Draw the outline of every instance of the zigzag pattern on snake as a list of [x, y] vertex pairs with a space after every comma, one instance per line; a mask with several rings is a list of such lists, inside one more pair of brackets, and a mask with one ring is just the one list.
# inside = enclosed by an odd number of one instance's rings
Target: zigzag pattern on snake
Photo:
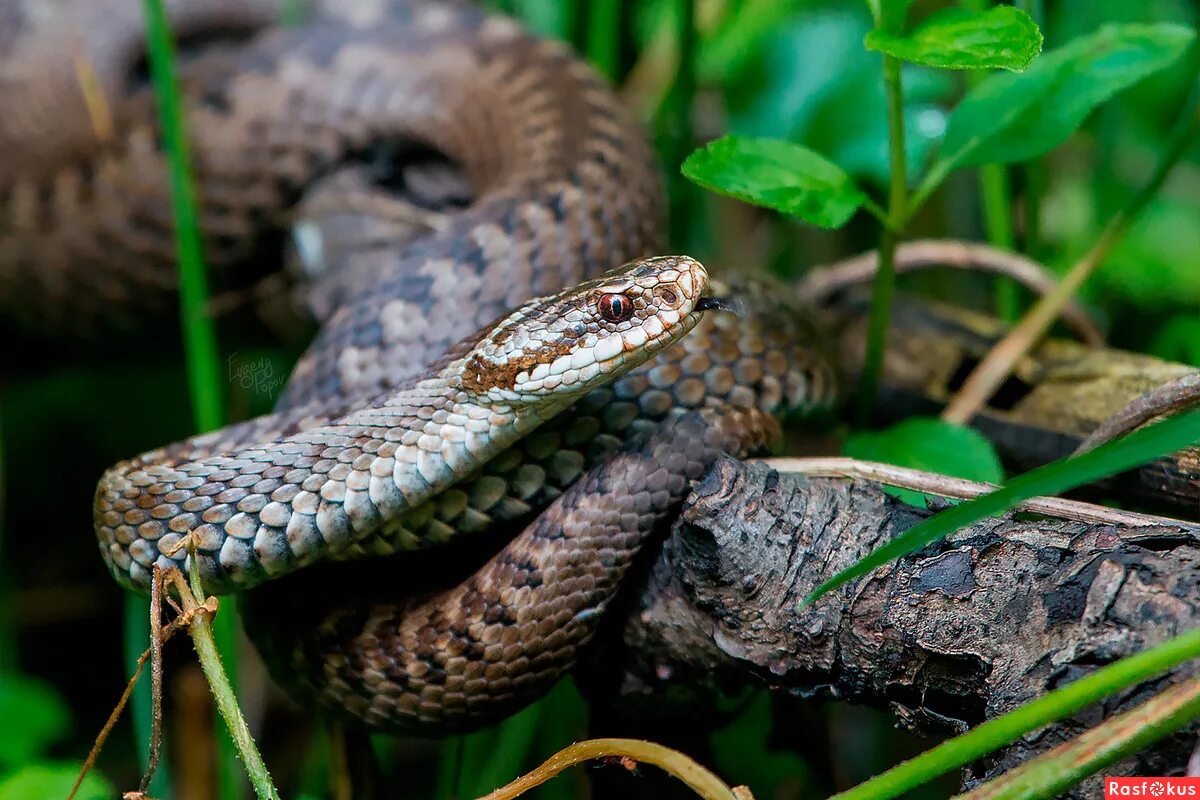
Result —
[[[140, 456], [109, 471], [97, 492], [95, 518], [103, 553], [118, 579], [145, 587], [152, 566], [181, 562], [180, 539], [193, 541], [209, 588], [226, 591], [256, 585], [246, 622], [282, 683], [379, 728], [434, 734], [489, 722], [539, 695], [570, 667], [639, 548], [717, 452], [743, 453], [764, 446], [778, 430], [769, 413], [828, 403], [834, 381], [814, 331], [777, 289], [739, 285], [745, 316], [711, 313], [655, 360], [583, 395], [541, 405], [524, 422], [488, 418], [475, 445], [449, 456], [444, 442], [463, 437], [468, 414], [438, 404], [463, 387], [478, 347], [501, 338], [533, 361], [491, 362], [476, 370], [474, 389], [548, 380], [590, 368], [533, 356], [522, 338], [548, 324], [539, 311], [585, 298], [590, 323], [600, 311], [595, 288], [558, 293], [660, 249], [662, 196], [653, 156], [639, 128], [608, 87], [561, 45], [531, 37], [510, 21], [452, 3], [395, 3], [368, 19], [326, 18], [300, 29], [263, 28], [271, 6], [206, 0], [177, 9], [178, 34], [185, 39], [234, 29], [239, 40], [200, 49], [182, 68], [208, 259], [219, 274], [253, 256], [264, 232], [294, 228], [310, 281], [306, 298], [322, 329], [292, 374], [277, 413]], [[23, 154], [0, 168], [0, 309], [37, 325], [95, 329], [115, 318], [131, 324], [171, 296], [174, 250], [166, 170], [149, 91], [129, 79], [141, 51], [137, 2], [78, 3], [49, 21], [36, 3], [8, 0], [0, 17], [0, 84], [16, 87], [0, 127], [0, 147]], [[457, 587], [414, 598], [394, 584], [349, 596], [291, 589], [281, 574], [327, 559], [361, 559], [447, 543], [506, 523], [525, 526], [507, 546]], [[463, 178], [470, 197], [462, 206], [424, 202], [421, 169], [402, 174], [399, 188], [374, 181], [373, 160], [382, 147], [392, 154], [439, 152]], [[647, 301], [655, 312], [617, 333], [634, 362], [653, 354], [643, 346], [673, 324], [656, 316], [666, 306]], [[688, 259], [640, 262], [621, 277], [694, 270]], [[427, 454], [402, 480], [394, 451], [423, 443]], [[558, 338], [555, 359], [596, 349]], [[104, 101], [80, 90], [80, 62]], [[414, 473], [424, 488], [406, 499]], [[308, 617], [290, 613], [302, 597]]]

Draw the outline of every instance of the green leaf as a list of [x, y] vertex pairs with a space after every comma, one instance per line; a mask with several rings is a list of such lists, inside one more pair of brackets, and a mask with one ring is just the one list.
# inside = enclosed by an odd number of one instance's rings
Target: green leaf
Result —
[[[0, 800], [29, 800], [33, 798], [66, 798], [70, 792], [80, 771], [80, 765], [67, 762], [49, 762], [28, 765], [0, 779]], [[115, 789], [105, 780], [93, 771], [86, 776], [74, 798], [78, 800], [106, 800], [116, 795]]]
[[780, 140], [725, 136], [692, 153], [682, 165], [683, 174], [696, 183], [747, 202], [781, 211], [825, 228], [838, 228], [845, 224], [868, 198], [842, 169], [818, 154], [802, 146]]
[[985, 517], [999, 514], [1032, 497], [1059, 494], [1104, 477], [1116, 474], [1200, 441], [1200, 408], [1178, 414], [1157, 424], [1144, 428], [1078, 456], [1056, 461], [1018, 476], [996, 491], [945, 510], [921, 522], [825, 582], [802, 601], [801, 606], [810, 604], [826, 593], [891, 561], [915, 551]]
[[7, 674], [0, 678], [0, 720], [12, 721], [19, 720], [21, 724], [0, 724], [0, 772], [28, 763], [44, 754], [48, 747], [68, 732], [70, 723], [69, 711], [61, 697], [47, 684], [33, 678], [16, 674]]
[[1038, 26], [1027, 13], [1010, 6], [996, 6], [982, 13], [976, 13], [960, 8], [949, 8], [930, 16], [907, 35], [897, 35], [878, 29], [870, 31], [865, 38], [865, 47], [915, 64], [950, 69], [989, 69], [996, 68], [1019, 71], [1028, 67], [1040, 52], [1043, 38]]
[[1046, 53], [1023, 74], [998, 73], [973, 89], [950, 117], [940, 155], [917, 194], [923, 199], [953, 169], [985, 163], [1005, 163], [1027, 160], [1047, 152], [1066, 140], [1099, 104], [1177, 60], [1196, 34], [1182, 25], [1166, 24], [1105, 25], [1093, 34], [1077, 38], [1065, 46]]
[[830, 800], [889, 800], [927, 783], [938, 776], [962, 767], [1044, 726], [1067, 717], [1103, 699], [1187, 661], [1200, 657], [1200, 628], [1187, 632], [1154, 647], [1117, 661], [991, 720], [986, 721], [969, 731], [946, 741], [849, 790], [833, 796]]
[[[974, 429], [933, 418], [910, 418], [890, 428], [880, 431], [862, 431], [851, 436], [845, 441], [844, 452], [853, 458], [886, 463], [950, 475], [971, 480], [997, 483], [1004, 478], [1001, 463], [991, 443]], [[892, 493], [909, 503], [923, 504], [924, 493], [901, 489], [890, 489]]]

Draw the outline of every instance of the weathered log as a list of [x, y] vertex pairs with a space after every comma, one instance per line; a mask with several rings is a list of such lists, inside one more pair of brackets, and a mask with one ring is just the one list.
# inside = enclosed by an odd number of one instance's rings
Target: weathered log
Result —
[[[1110, 662], [1142, 650], [1200, 623], [1200, 536], [1193, 527], [1130, 528], [1009, 516], [984, 520], [822, 598], [812, 607], [799, 611], [796, 604], [818, 584], [931, 513], [900, 502], [869, 482], [806, 478], [731, 459], [721, 459], [697, 485], [635, 598], [620, 635], [624, 646], [617, 660], [608, 648], [606, 669], [622, 671], [617, 695], [625, 708], [662, 712], [666, 695], [678, 700], [682, 686], [695, 695], [713, 696], [756, 682], [803, 697], [837, 697], [892, 709], [903, 724], [926, 730], [956, 731], [996, 716]], [[972, 769], [969, 779], [989, 777], [1075, 735], [1108, 715], [1130, 708], [1188, 672], [1182, 669], [1129, 691], [1021, 741]], [[1193, 740], [1181, 735], [1106, 773], [1168, 774], [1182, 770]], [[1095, 785], [1077, 787], [1078, 797], [1097, 797]]]

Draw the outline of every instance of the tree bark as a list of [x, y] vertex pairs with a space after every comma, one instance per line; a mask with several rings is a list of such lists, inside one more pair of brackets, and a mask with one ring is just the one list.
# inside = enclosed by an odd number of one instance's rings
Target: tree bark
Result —
[[[756, 681], [799, 696], [836, 697], [893, 709], [901, 723], [924, 731], [956, 732], [996, 716], [1104, 665], [1200, 624], [1200, 541], [1195, 528], [1137, 528], [1008, 517], [987, 519], [823, 597], [812, 607], [797, 611], [797, 603], [818, 584], [932, 513], [897, 501], [871, 482], [806, 478], [727, 458], [716, 463], [693, 491], [642, 585], [633, 589], [633, 607], [618, 635], [624, 647], [606, 669], [621, 674], [614, 693], [622, 707], [663, 712], [665, 696], [677, 701], [682, 687], [695, 696], [711, 696]], [[1185, 668], [1130, 690], [1015, 744], [968, 771], [967, 782], [988, 778], [1068, 739], [1107, 716], [1137, 704], [1190, 672]], [[1106, 773], [1169, 774], [1183, 770], [1193, 738], [1181, 735]], [[1096, 797], [1097, 785], [1077, 786], [1078, 797]]]

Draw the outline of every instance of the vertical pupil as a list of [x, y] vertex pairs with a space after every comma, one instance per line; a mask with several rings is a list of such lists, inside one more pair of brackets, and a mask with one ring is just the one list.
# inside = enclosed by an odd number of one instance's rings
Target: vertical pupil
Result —
[[601, 300], [598, 308], [602, 316], [607, 320], [615, 323], [627, 320], [633, 314], [633, 305], [628, 297], [620, 294], [605, 295]]

